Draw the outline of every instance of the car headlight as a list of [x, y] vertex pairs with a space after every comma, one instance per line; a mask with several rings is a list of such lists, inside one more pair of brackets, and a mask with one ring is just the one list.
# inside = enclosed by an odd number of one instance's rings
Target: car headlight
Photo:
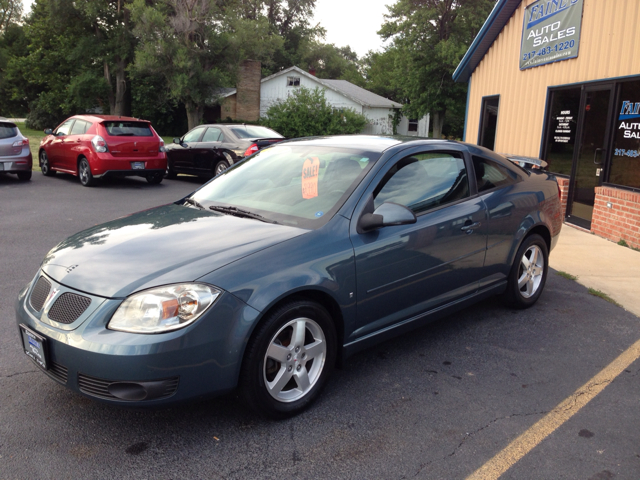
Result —
[[182, 328], [192, 323], [204, 313], [215, 301], [222, 291], [204, 284], [188, 283], [155, 288], [137, 293], [127, 298], [116, 311], [108, 324], [109, 329], [126, 332], [147, 334], [168, 332]]

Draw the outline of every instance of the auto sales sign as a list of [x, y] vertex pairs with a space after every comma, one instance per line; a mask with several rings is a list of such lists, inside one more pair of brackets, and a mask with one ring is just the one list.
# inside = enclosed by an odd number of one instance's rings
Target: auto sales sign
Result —
[[524, 20], [520, 59], [520, 70], [577, 57], [578, 53], [583, 7], [583, 0], [538, 0], [525, 8]]

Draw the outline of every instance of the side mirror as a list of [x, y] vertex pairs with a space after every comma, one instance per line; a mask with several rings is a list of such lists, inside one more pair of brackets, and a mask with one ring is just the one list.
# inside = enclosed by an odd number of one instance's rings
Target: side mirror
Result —
[[54, 131], [50, 128], [46, 128], [48, 129], [44, 129], [44, 133], [47, 135], [51, 135], [53, 132]]
[[416, 223], [417, 219], [414, 213], [409, 209], [402, 205], [394, 203], [383, 203], [372, 213], [366, 213], [361, 216], [358, 223], [358, 231], [364, 232], [379, 228], [390, 226], [412, 224]]
[[174, 137], [173, 139], [173, 143], [176, 144], [181, 145], [182, 143], [180, 139], [181, 138]]

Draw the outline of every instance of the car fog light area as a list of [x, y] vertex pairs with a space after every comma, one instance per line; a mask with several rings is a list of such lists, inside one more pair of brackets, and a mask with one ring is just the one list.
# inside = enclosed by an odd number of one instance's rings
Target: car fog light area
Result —
[[216, 288], [201, 284], [179, 284], [156, 288], [137, 293], [127, 298], [120, 306], [113, 316], [108, 325], [109, 329], [126, 332], [147, 334], [168, 332], [182, 328], [192, 323], [204, 313], [215, 301], [221, 292]]

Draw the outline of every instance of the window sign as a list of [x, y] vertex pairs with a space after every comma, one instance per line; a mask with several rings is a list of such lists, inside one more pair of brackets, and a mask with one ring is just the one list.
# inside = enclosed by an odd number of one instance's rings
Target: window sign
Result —
[[577, 57], [578, 53], [583, 7], [583, 0], [538, 0], [525, 8], [520, 60], [520, 70]]
[[620, 99], [615, 112], [616, 119], [615, 126], [613, 151], [610, 183], [636, 188], [640, 188], [640, 93], [640, 81], [622, 83]]

